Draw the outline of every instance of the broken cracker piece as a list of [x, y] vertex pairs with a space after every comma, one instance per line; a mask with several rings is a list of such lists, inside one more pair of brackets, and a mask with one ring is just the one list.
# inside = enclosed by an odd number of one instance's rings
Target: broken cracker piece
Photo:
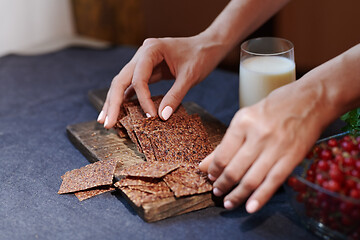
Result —
[[145, 163], [141, 163], [133, 165], [125, 169], [121, 170], [119, 174], [125, 176], [150, 177], [151, 178], [160, 178], [164, 176], [170, 172], [180, 167], [180, 165], [175, 163], [161, 162], [143, 162]]
[[161, 199], [174, 196], [174, 194], [163, 180], [158, 178], [129, 177], [125, 177], [119, 181], [114, 184], [114, 186], [120, 189], [136, 206], [140, 207], [144, 203], [155, 201]]
[[58, 193], [61, 194], [75, 192], [84, 190], [100, 186], [111, 185], [113, 182], [113, 177], [117, 162], [118, 161], [110, 159], [96, 162], [85, 166], [79, 169], [75, 169], [70, 171], [66, 173], [62, 176], [63, 180]]
[[121, 190], [135, 205], [139, 207], [145, 203], [156, 201], [165, 198], [172, 197], [173, 195], [173, 193], [169, 191], [170, 192], [163, 192], [155, 194], [153, 194], [146, 192], [138, 190], [127, 188], [129, 187], [122, 187]]
[[212, 186], [205, 175], [194, 165], [184, 165], [178, 169], [166, 175], [163, 179], [165, 182], [174, 193], [176, 197], [180, 197], [208, 192], [212, 190]]
[[120, 188], [120, 187], [131, 186], [152, 186], [157, 184], [160, 182], [162, 182], [162, 179], [147, 178], [135, 177], [126, 177], [122, 179], [114, 184], [114, 186]]
[[156, 184], [145, 186], [126, 186], [130, 189], [138, 190], [141, 191], [154, 194], [161, 194], [165, 192], [169, 192], [171, 191], [169, 187], [168, 187], [164, 181], [161, 181], [157, 184]]
[[131, 118], [128, 116], [126, 116], [120, 120], [121, 124], [124, 126], [127, 131], [128, 135], [133, 143], [136, 145], [137, 149], [141, 154], [142, 152], [142, 151], [141, 147], [138, 142], [136, 135], [135, 135], [131, 121]]
[[90, 198], [101, 194], [104, 193], [112, 191], [116, 190], [114, 189], [116, 188], [109, 186], [105, 186], [107, 187], [96, 188], [82, 191], [76, 192], [75, 191], [75, 196], [80, 200], [78, 201], [82, 201]]

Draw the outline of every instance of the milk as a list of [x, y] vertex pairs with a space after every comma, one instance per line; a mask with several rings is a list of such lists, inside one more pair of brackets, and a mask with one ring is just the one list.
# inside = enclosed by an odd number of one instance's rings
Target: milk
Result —
[[287, 58], [278, 56], [254, 56], [241, 61], [240, 68], [240, 82], [239, 89], [240, 107], [249, 106], [259, 101], [263, 98], [267, 96], [270, 92], [279, 87], [292, 82], [295, 81], [295, 63], [291, 60]]

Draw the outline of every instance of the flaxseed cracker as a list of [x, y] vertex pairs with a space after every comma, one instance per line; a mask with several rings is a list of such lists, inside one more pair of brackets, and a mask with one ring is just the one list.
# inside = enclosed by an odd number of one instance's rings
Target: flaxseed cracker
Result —
[[[117, 122], [116, 122], [114, 127], [115, 129], [119, 129], [124, 128], [120, 120], [126, 116], [129, 115], [128, 110], [129, 107], [136, 106], [140, 106], [138, 99], [133, 99], [129, 100], [125, 100], [121, 106], [120, 107], [119, 116], [118, 114]], [[160, 99], [164, 96], [154, 96], [156, 97], [152, 97], [153, 100]]]
[[145, 157], [148, 162], [152, 162], [156, 161], [155, 155], [152, 147], [151, 142], [147, 135], [143, 131], [136, 129], [134, 129], [134, 131]]
[[105, 186], [107, 187], [104, 187], [92, 189], [81, 191], [75, 192], [75, 196], [77, 197], [79, 201], [82, 201], [90, 198], [101, 194], [104, 193], [112, 191], [116, 190], [114, 189], [116, 188], [109, 186]]
[[213, 146], [209, 143], [206, 131], [203, 131], [195, 125], [187, 128], [182, 128], [172, 129], [171, 131], [167, 130], [155, 131], [149, 134], [152, 147], [154, 151], [155, 156], [158, 161], [174, 162], [179, 163], [193, 163], [198, 164], [209, 154], [213, 151]]
[[160, 121], [161, 121], [159, 117], [155, 116], [157, 117], [152, 117], [140, 120], [137, 120], [133, 121], [134, 125], [133, 126], [135, 134], [138, 140], [144, 154], [147, 161], [150, 162], [156, 161], [155, 155], [149, 138], [148, 139], [148, 135], [149, 129], [153, 129], [153, 125]]
[[126, 115], [128, 116], [126, 116], [120, 120], [121, 123], [125, 128], [126, 129], [129, 136], [132, 142], [136, 145], [137, 149], [141, 154], [142, 152], [141, 146], [140, 146], [136, 136], [134, 132], [133, 127], [132, 125], [130, 116]]
[[144, 177], [155, 178], [160, 178], [164, 176], [170, 172], [180, 167], [180, 166], [181, 165], [172, 163], [164, 162], [144, 162], [142, 163], [136, 164], [128, 167], [124, 169], [119, 172], [119, 175], [128, 176]]
[[147, 117], [146, 116], [140, 105], [135, 105], [131, 106], [128, 106], [127, 109], [129, 115], [132, 121], [137, 120], [143, 119]]
[[171, 197], [174, 195], [171, 191], [167, 192], [163, 192], [155, 194], [150, 193], [138, 190], [127, 188], [129, 187], [122, 187], [120, 188], [134, 204], [139, 207], [145, 203], [151, 202], [166, 198]]
[[122, 138], [125, 138], [130, 136], [128, 135], [126, 130], [123, 126], [122, 128], [115, 128], [115, 132], [116, 131], [118, 136]]
[[164, 181], [162, 181], [158, 183], [160, 184], [149, 186], [128, 186], [129, 189], [137, 190], [149, 193], [156, 194], [161, 194], [165, 192], [167, 192], [166, 193], [171, 191], [170, 189]]
[[114, 128], [116, 131], [119, 137], [123, 138], [128, 137], [127, 131], [126, 131], [125, 127], [121, 124], [120, 120], [126, 116], [127, 114], [124, 107], [122, 105], [120, 108], [119, 114], [117, 120], [117, 121], [114, 126]]
[[[133, 120], [138, 119], [145, 118], [146, 116], [142, 109], [138, 99], [134, 99], [123, 103], [123, 106], [128, 116], [129, 115]], [[155, 96], [151, 97], [152, 101], [153, 101], [156, 108], [158, 108], [161, 101], [163, 97], [162, 95], [158, 95], [160, 96]]]
[[[123, 178], [115, 183], [114, 186], [120, 188], [120, 187], [133, 186], [153, 186], [159, 184], [159, 181], [160, 182], [162, 182], [162, 179], [147, 178], [135, 177], [128, 177], [130, 176]], [[160, 183], [161, 185], [163, 183]]]
[[163, 179], [165, 182], [174, 193], [176, 197], [179, 197], [209, 192], [212, 190], [212, 185], [204, 174], [200, 172], [200, 171], [196, 166], [192, 165], [184, 165], [178, 169], [166, 175]]
[[[120, 108], [119, 116], [115, 125], [115, 128], [122, 128], [123, 126], [120, 120], [126, 116], [130, 116], [132, 120], [141, 119], [146, 118], [146, 116], [142, 109], [138, 100], [139, 99], [132, 99], [134, 100], [130, 100], [124, 101]], [[156, 109], [158, 109], [160, 104], [163, 97], [163, 95], [158, 95], [160, 96], [155, 96], [151, 97], [151, 98], [154, 103]], [[186, 109], [180, 104], [173, 114], [174, 115], [187, 115]]]
[[120, 189], [124, 188], [125, 187], [129, 189], [141, 191], [154, 194], [158, 194], [162, 195], [165, 191], [167, 194], [171, 191], [170, 189], [164, 181], [160, 178], [153, 178], [133, 177], [125, 177], [119, 181], [114, 184], [114, 186]]
[[141, 120], [137, 120], [133, 121], [133, 129], [136, 131], [142, 132], [146, 134], [153, 133], [151, 132], [162, 130], [178, 129], [179, 128], [183, 129], [187, 129], [194, 126], [198, 127], [200, 131], [204, 131], [206, 132], [204, 128], [202, 127], [202, 123], [200, 118], [198, 114], [193, 114], [191, 115], [175, 115], [170, 118], [166, 121], [161, 120], [159, 117], [153, 117]]
[[75, 169], [68, 172], [63, 175], [63, 179], [62, 183], [58, 192], [60, 194], [75, 192], [84, 190], [100, 186], [111, 185], [113, 182], [113, 177], [115, 170], [117, 161], [109, 159], [110, 160], [105, 160], [96, 162], [85, 166], [79, 169]]
[[184, 131], [197, 125], [200, 132], [205, 132], [205, 128], [201, 128], [202, 125], [200, 117], [196, 114], [191, 115], [177, 115], [172, 117], [167, 121], [162, 121], [159, 117], [155, 117], [139, 120], [132, 121], [134, 122], [133, 128], [138, 140], [147, 161], [151, 162], [156, 160], [154, 149], [153, 149], [149, 134], [154, 133], [152, 132], [162, 130], [183, 129]]

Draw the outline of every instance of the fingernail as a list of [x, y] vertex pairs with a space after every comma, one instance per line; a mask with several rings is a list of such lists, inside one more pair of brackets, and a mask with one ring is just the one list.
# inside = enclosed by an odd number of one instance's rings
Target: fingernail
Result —
[[104, 124], [104, 126], [105, 128], [108, 124], [108, 116], [106, 116]]
[[258, 210], [259, 204], [260, 203], [256, 200], [252, 200], [246, 205], [246, 209], [248, 213], [252, 213]]
[[203, 163], [204, 162], [200, 162], [198, 166], [201, 167]]
[[234, 207], [233, 203], [231, 201], [227, 200], [224, 202], [224, 207], [229, 210], [233, 209]]
[[215, 181], [216, 179], [216, 177], [212, 176], [214, 175], [208, 174], [208, 178], [212, 181]]
[[102, 110], [98, 116], [97, 121], [100, 121], [103, 117], [104, 113]]
[[170, 106], [166, 106], [163, 110], [161, 114], [162, 114], [163, 119], [166, 120], [170, 117], [173, 112], [173, 110]]
[[213, 191], [214, 195], [217, 196], [222, 196], [223, 194], [224, 193], [217, 188], [214, 188]]
[[152, 116], [148, 113], [146, 113], [146, 117], [149, 118]]

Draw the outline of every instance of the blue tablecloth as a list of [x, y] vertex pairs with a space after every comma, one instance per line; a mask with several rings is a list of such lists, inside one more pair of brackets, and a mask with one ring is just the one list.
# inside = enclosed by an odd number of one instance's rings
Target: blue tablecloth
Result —
[[[263, 209], [252, 215], [247, 214], [243, 206], [233, 211], [227, 211], [220, 207], [213, 207], [171, 218], [154, 223], [146, 223], [139, 217], [119, 193], [107, 193], [82, 202], [78, 201], [74, 195], [57, 195], [61, 181], [60, 176], [69, 170], [81, 167], [89, 163], [84, 156], [73, 146], [67, 137], [65, 129], [67, 125], [94, 120], [98, 115], [87, 99], [87, 91], [108, 87], [113, 77], [133, 56], [135, 49], [124, 47], [101, 50], [78, 48], [70, 48], [49, 54], [34, 56], [22, 56], [10, 55], [0, 58], [0, 210], [0, 239], [191, 239], [310, 239], [317, 239], [300, 224], [286, 197], [285, 193], [281, 188]], [[238, 108], [238, 74], [216, 70], [208, 76], [206, 80], [192, 89], [183, 101], [194, 101], [227, 125]], [[172, 83], [167, 81], [156, 84], [151, 87], [153, 95], [164, 94]]]

